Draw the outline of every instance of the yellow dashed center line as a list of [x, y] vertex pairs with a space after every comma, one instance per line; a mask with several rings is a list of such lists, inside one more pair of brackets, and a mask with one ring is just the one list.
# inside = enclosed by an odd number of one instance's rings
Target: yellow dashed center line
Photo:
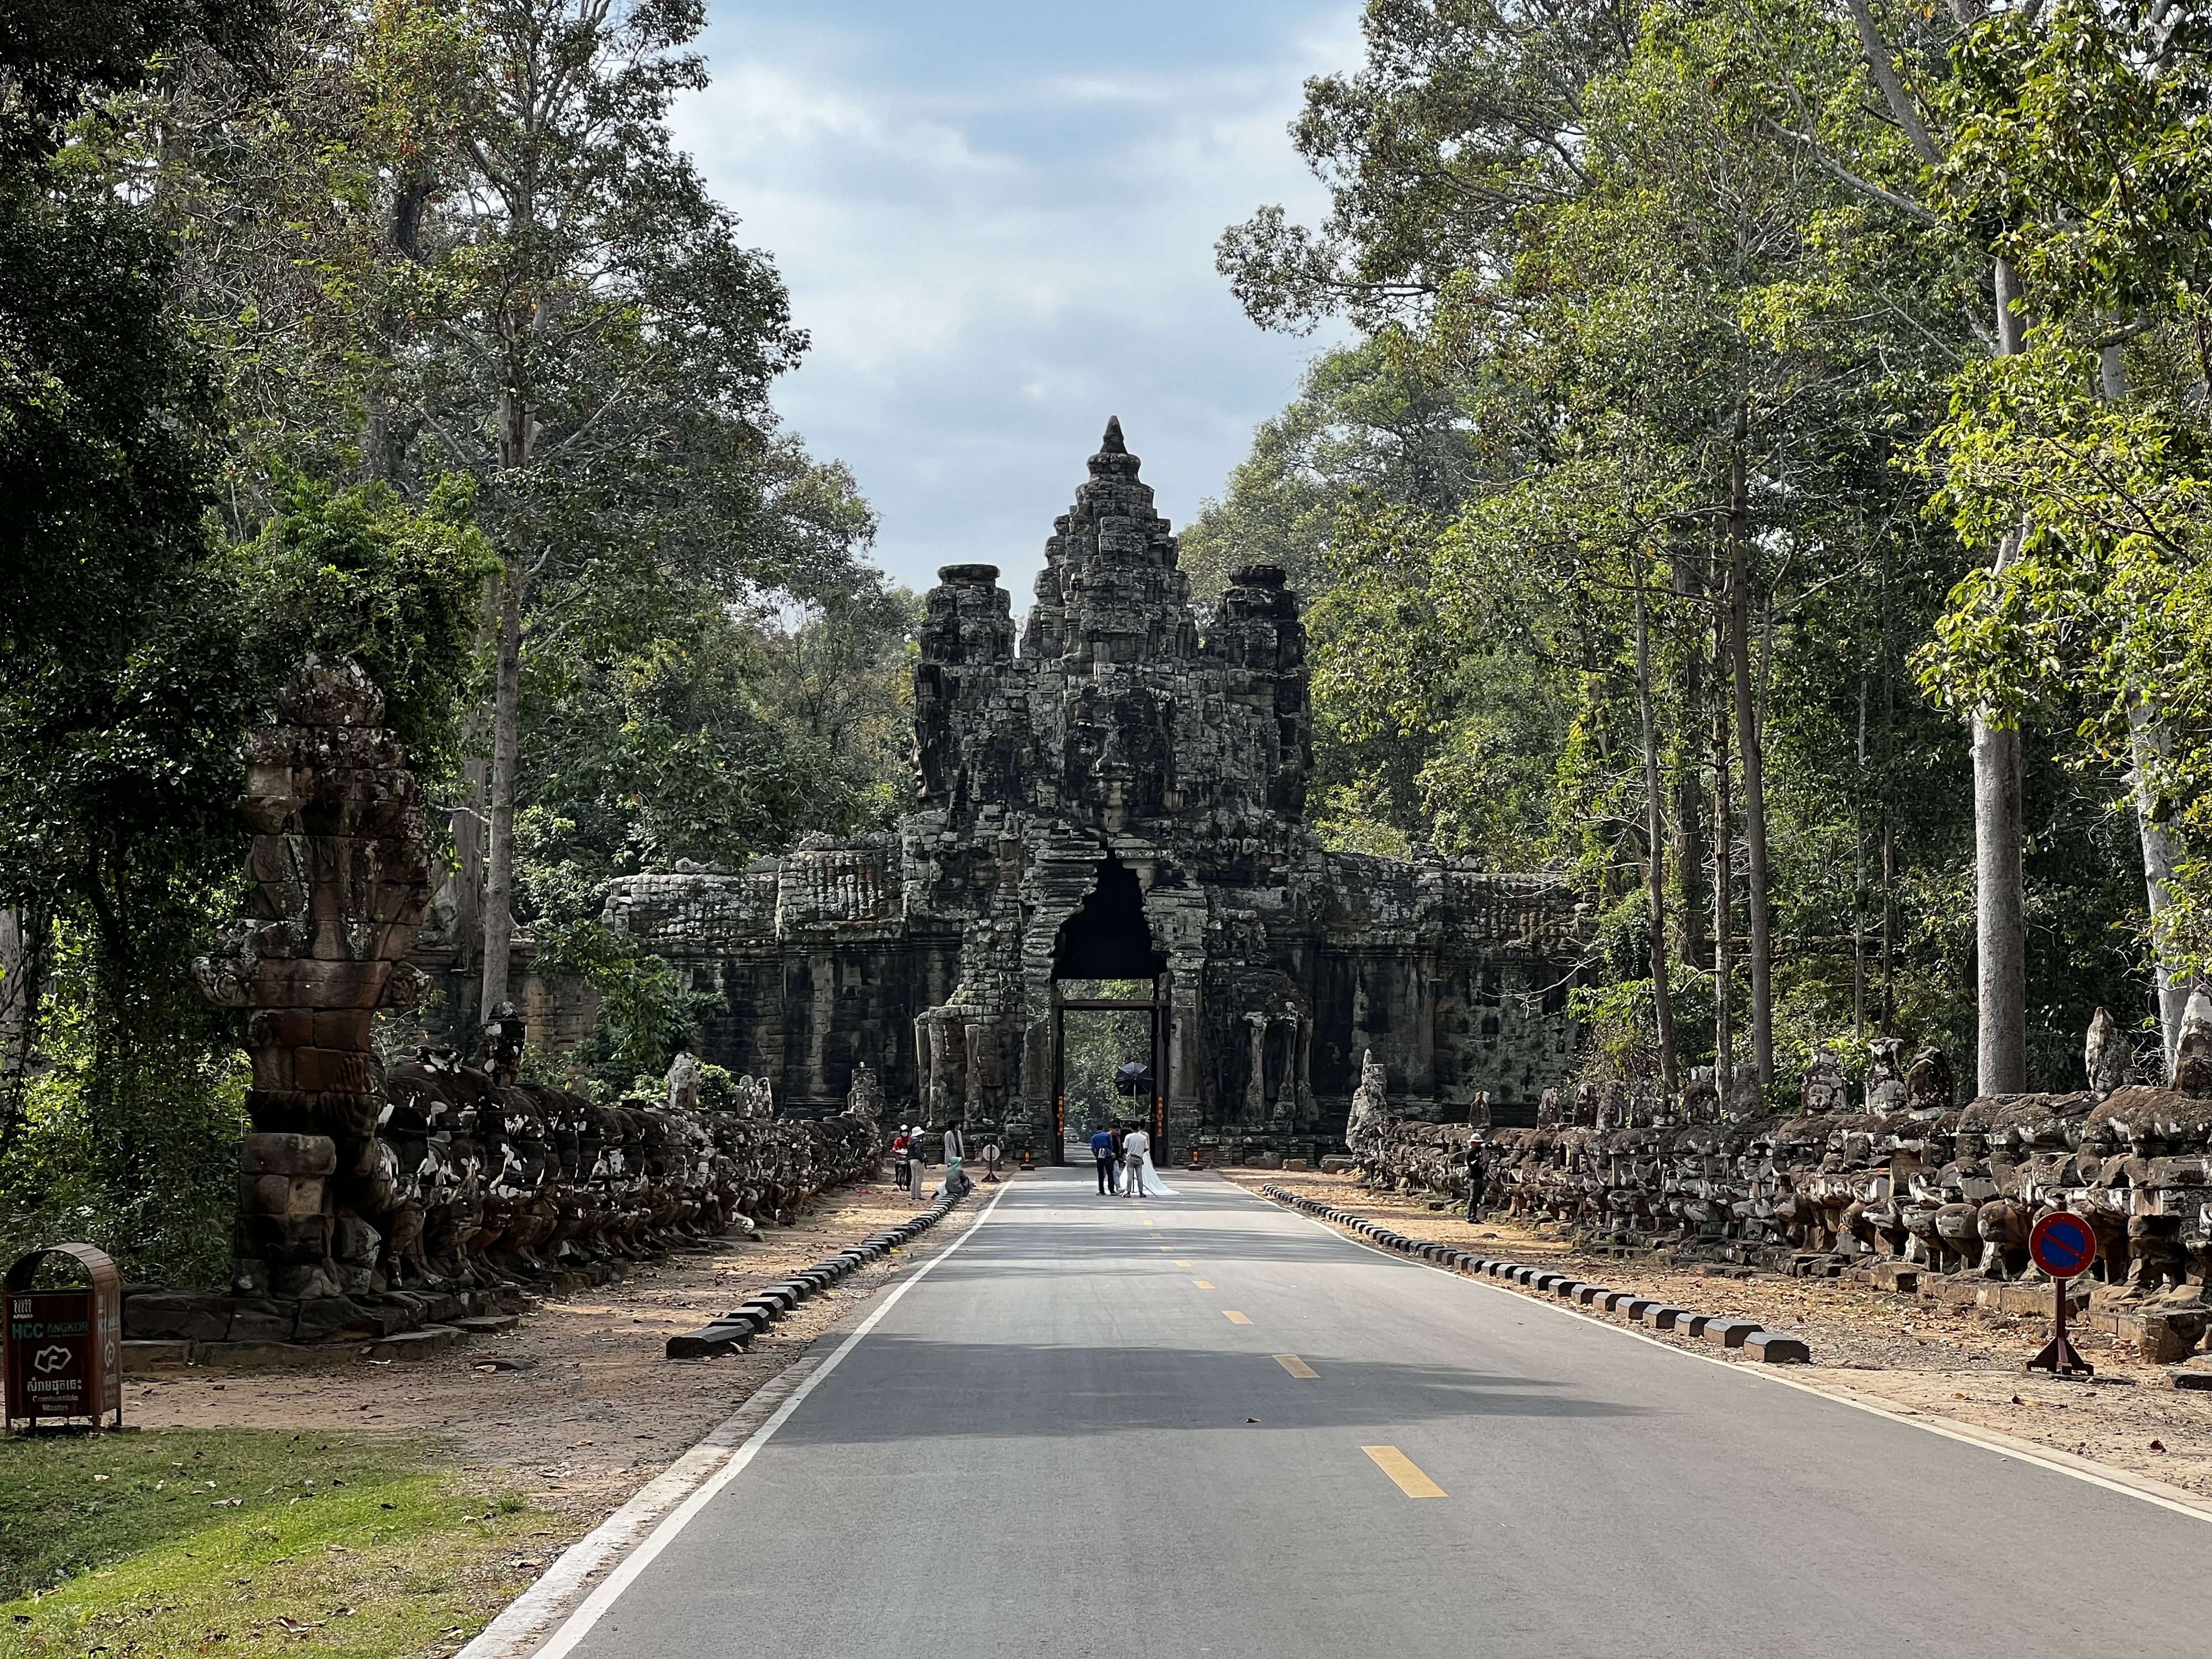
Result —
[[1394, 1445], [1364, 1446], [1361, 1449], [1407, 1496], [1417, 1498], [1443, 1498], [1448, 1495], [1402, 1452]]
[[1209, 1290], [1214, 1287], [1210, 1282], [1201, 1279], [1195, 1279], [1192, 1281], [1196, 1288]]
[[1187, 1267], [1192, 1265], [1191, 1261], [1188, 1260], [1178, 1259], [1173, 1264], [1180, 1267]]
[[1273, 1357], [1287, 1372], [1295, 1377], [1308, 1379], [1317, 1378], [1317, 1372], [1296, 1354], [1278, 1354]]
[[1233, 1310], [1224, 1310], [1225, 1316], [1231, 1322], [1242, 1325], [1250, 1325], [1253, 1322], [1243, 1313]]

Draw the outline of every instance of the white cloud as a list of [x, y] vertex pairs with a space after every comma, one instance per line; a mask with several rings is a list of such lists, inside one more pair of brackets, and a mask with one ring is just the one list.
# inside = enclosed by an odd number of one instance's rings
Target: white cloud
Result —
[[1120, 413], [1170, 515], [1186, 516], [1243, 454], [1252, 426], [1285, 401], [1314, 343], [1262, 335], [1243, 319], [1212, 264], [1220, 229], [1269, 201], [1310, 216], [1324, 204], [1285, 136], [1307, 75], [1357, 61], [1356, 6], [1309, 5], [1224, 3], [1207, 8], [1211, 33], [1162, 27], [1188, 47], [1181, 59], [1146, 52], [1146, 28], [1119, 29], [1138, 48], [1126, 68], [1069, 70], [1099, 56], [1097, 10], [1025, 11], [1024, 29], [987, 6], [826, 5], [797, 15], [750, 3], [718, 4], [707, 46], [715, 84], [682, 108], [678, 135], [783, 271], [813, 349], [776, 401], [816, 453], [847, 460], [884, 516], [878, 557], [899, 580], [924, 586], [939, 562], [978, 558], [999, 562], [1022, 606], [1054, 514], [1063, 508], [1107, 414]]

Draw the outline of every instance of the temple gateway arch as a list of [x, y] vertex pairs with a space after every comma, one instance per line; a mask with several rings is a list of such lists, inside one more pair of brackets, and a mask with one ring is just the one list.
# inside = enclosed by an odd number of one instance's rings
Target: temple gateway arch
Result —
[[1057, 1158], [1063, 1006], [1085, 981], [1135, 981], [1154, 1010], [1152, 1124], [1173, 1158], [1314, 1155], [1339, 1140], [1364, 1054], [1384, 1066], [1394, 1112], [1462, 1122], [1484, 1100], [1498, 1122], [1533, 1121], [1535, 1101], [1577, 1060], [1582, 1035], [1567, 1014], [1567, 988], [1578, 952], [1574, 895], [1551, 876], [1500, 873], [1429, 855], [1406, 861], [1326, 850], [1304, 820], [1313, 721], [1299, 602], [1276, 566], [1243, 566], [1202, 631], [1170, 530], [1114, 420], [1067, 513], [1056, 520], [1019, 640], [995, 567], [951, 564], [928, 594], [914, 685], [918, 802], [895, 830], [846, 841], [818, 836], [744, 870], [632, 877], [611, 889], [605, 915], [726, 1005], [705, 1033], [702, 1058], [769, 1082], [781, 1108], [794, 1113], [842, 1109], [857, 1067], [873, 1067], [899, 1120], [966, 1118], [974, 1144], [994, 1133], [1011, 1154]]

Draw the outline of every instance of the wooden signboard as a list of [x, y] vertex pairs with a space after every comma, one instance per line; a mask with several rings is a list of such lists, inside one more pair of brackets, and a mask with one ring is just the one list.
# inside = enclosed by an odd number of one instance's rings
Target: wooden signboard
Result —
[[[120, 1428], [121, 1287], [118, 1270], [106, 1254], [88, 1244], [70, 1243], [32, 1252], [11, 1265], [0, 1288], [5, 1302], [5, 1413], [9, 1430], [23, 1421], [88, 1419], [97, 1425], [109, 1413]], [[74, 1259], [90, 1282], [82, 1287], [60, 1290], [30, 1289], [41, 1261], [54, 1254]]]

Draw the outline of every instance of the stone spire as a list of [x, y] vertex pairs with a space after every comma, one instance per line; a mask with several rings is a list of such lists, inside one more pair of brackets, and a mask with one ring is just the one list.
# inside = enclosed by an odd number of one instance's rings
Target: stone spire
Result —
[[[1109, 416], [1099, 451], [1090, 458], [1087, 468], [1093, 479], [1117, 478], [1134, 482], [1139, 474], [1140, 459], [1127, 450], [1118, 416]], [[1148, 506], [1150, 492], [1148, 489], [1146, 492]]]

